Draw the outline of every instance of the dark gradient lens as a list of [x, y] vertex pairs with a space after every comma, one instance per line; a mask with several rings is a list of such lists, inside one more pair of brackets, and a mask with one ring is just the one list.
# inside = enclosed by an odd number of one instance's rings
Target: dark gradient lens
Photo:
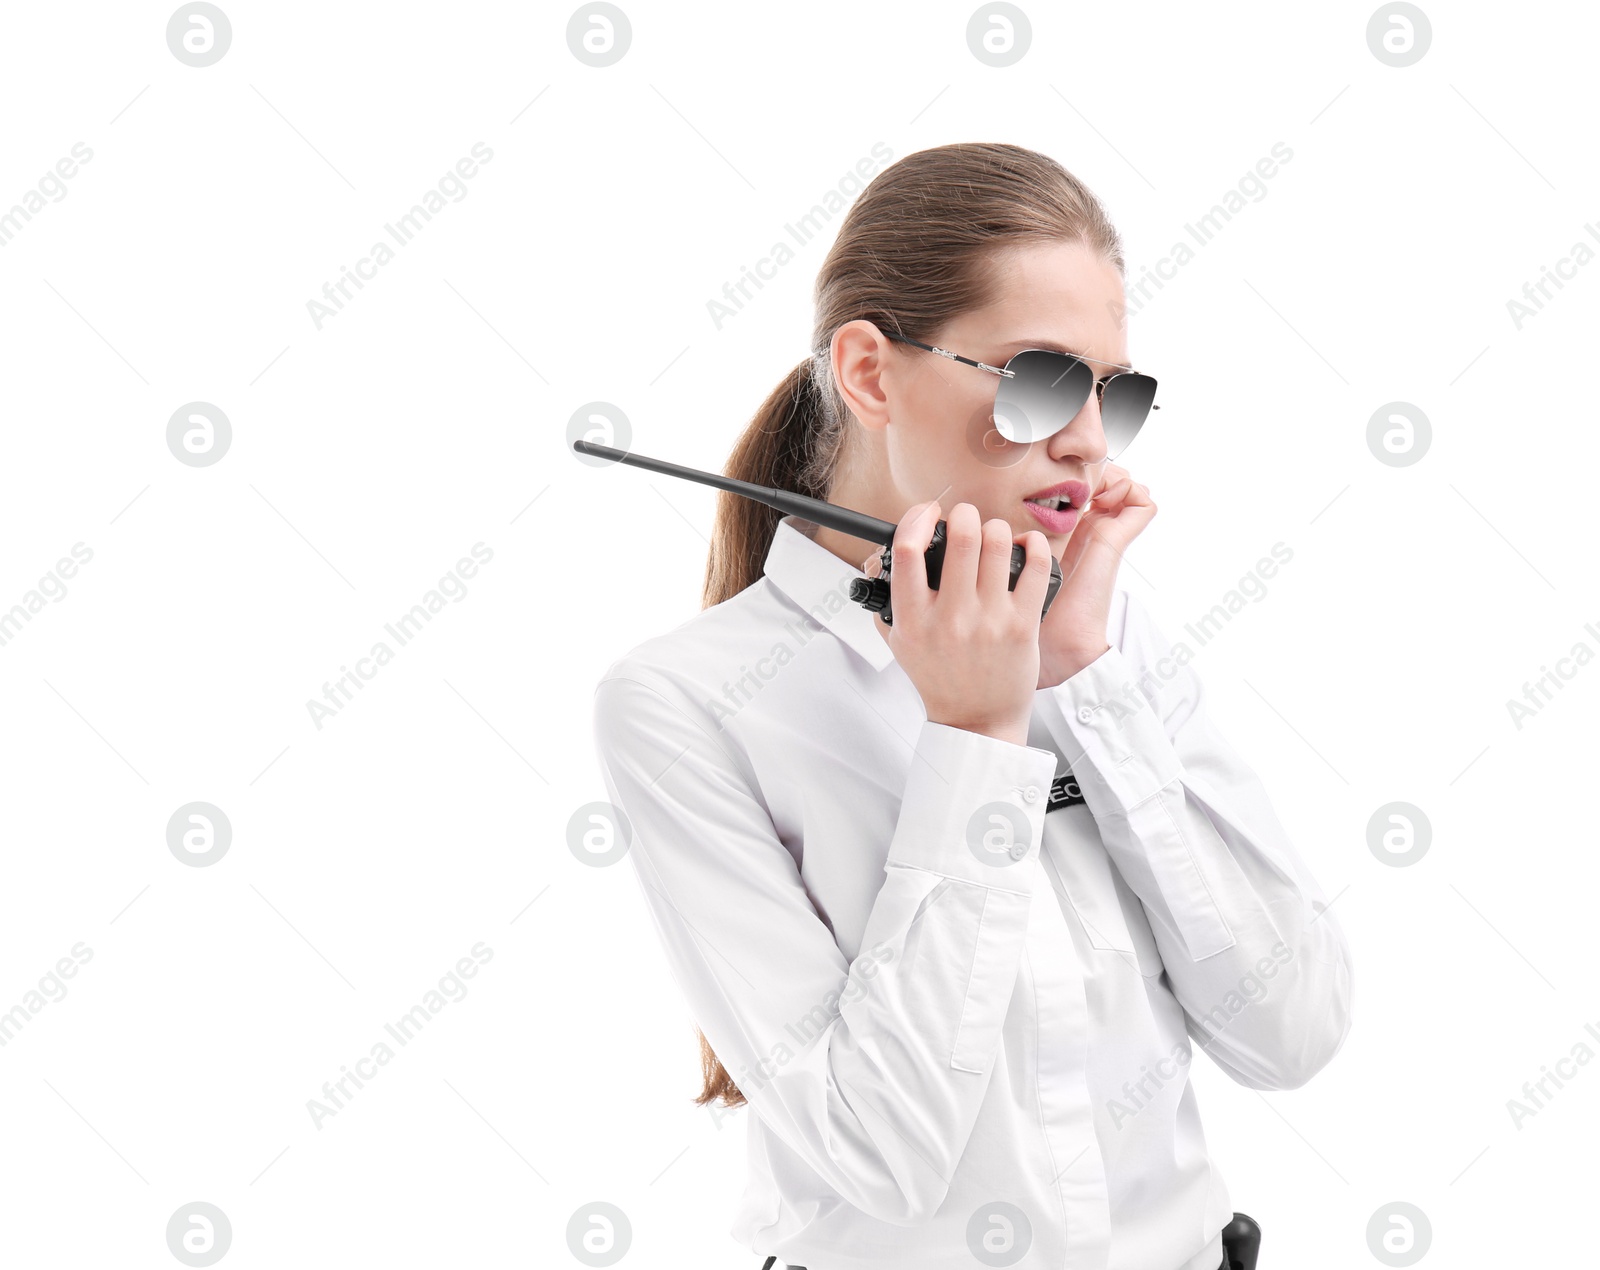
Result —
[[1115, 458], [1135, 437], [1148, 416], [1158, 383], [1153, 377], [1135, 373], [1122, 373], [1111, 377], [1105, 384], [1101, 396], [1102, 427], [1106, 438], [1108, 458]]
[[1067, 426], [1082, 408], [1092, 387], [1093, 375], [1088, 365], [1077, 358], [1043, 350], [1026, 350], [1015, 355], [1005, 366], [1015, 375], [1000, 380], [996, 393], [994, 415], [996, 429], [1010, 442], [1029, 443], [1049, 437]]

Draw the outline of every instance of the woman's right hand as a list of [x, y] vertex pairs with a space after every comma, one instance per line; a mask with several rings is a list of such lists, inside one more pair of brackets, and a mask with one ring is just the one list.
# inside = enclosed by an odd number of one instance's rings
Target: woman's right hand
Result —
[[[925, 556], [941, 511], [936, 500], [908, 510], [898, 522], [892, 549], [891, 592], [892, 626], [874, 613], [875, 623], [921, 696], [928, 720], [1025, 745], [1040, 668], [1040, 623], [1050, 575], [1049, 543], [1040, 530], [1022, 534], [1027, 559], [1014, 591], [1009, 589], [1011, 551], [1016, 538], [1009, 523], [997, 518], [981, 524], [977, 508], [967, 502], [954, 505], [947, 519], [945, 551], [938, 590], [928, 587]], [[876, 552], [862, 567], [870, 577], [878, 573]]]

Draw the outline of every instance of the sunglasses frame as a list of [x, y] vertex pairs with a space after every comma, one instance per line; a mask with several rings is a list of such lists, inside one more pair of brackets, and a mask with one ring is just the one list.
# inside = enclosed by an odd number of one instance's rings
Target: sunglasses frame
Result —
[[[997, 376], [1015, 379], [1015, 372], [1003, 367], [998, 367], [889, 331], [882, 331], [888, 338], [988, 372]], [[1149, 377], [1131, 367], [1116, 363], [1104, 363], [1118, 368], [1117, 373], [1093, 380], [1093, 387], [1097, 403], [1103, 402], [1103, 394], [1106, 386], [1111, 380], [1128, 373]], [[1086, 364], [1086, 358], [1047, 349], [1023, 349], [1013, 354], [1007, 365], [1021, 355], [1030, 352], [1040, 352]], [[1149, 409], [1157, 411], [1161, 407], [1153, 401]]]

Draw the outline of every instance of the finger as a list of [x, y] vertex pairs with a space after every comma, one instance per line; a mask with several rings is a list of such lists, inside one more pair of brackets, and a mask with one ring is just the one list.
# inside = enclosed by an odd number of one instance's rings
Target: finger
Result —
[[1131, 479], [1129, 471], [1125, 467], [1112, 463], [1107, 462], [1103, 468], [1101, 483], [1102, 488], [1123, 480]]
[[925, 613], [931, 600], [928, 587], [925, 554], [930, 543], [940, 512], [938, 500], [908, 509], [898, 524], [892, 549], [891, 578], [891, 605], [896, 616], [909, 615], [915, 620]]
[[1009, 602], [1010, 566], [1015, 534], [1009, 523], [1002, 519], [995, 518], [984, 522], [981, 528], [981, 543], [978, 567], [977, 590], [980, 602], [990, 612], [994, 606]]
[[1092, 497], [1088, 511], [1102, 514], [1113, 513], [1121, 507], [1132, 485], [1131, 477], [1124, 470], [1118, 469], [1118, 475], [1114, 478], [1108, 477], [1108, 482]]
[[1033, 530], [1022, 535], [1021, 540], [1026, 552], [1026, 560], [1014, 591], [1015, 603], [1037, 620], [1042, 620], [1044, 603], [1051, 574], [1052, 559], [1048, 540], [1041, 531]]
[[955, 504], [946, 518], [946, 542], [938, 592], [943, 602], [960, 603], [976, 599], [979, 561], [983, 546], [983, 529], [977, 508], [968, 502]]
[[1150, 507], [1154, 506], [1148, 487], [1130, 480], [1116, 491], [1111, 500], [1103, 507], [1096, 508], [1106, 519], [1120, 515], [1125, 509]]

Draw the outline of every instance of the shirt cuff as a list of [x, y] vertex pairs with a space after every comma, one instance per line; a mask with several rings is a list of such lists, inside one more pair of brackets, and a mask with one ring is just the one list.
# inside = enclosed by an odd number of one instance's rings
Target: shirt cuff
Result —
[[1034, 862], [1039, 853], [1049, 792], [1057, 761], [1054, 751], [1009, 742], [983, 734], [925, 720], [917, 741], [886, 866], [913, 868], [996, 889], [1031, 894]]
[[1068, 762], [1080, 783], [1092, 783], [1107, 797], [1090, 802], [1106, 802], [1126, 813], [1181, 777], [1182, 765], [1154, 706], [1140, 689], [1131, 662], [1113, 645], [1073, 676], [1044, 692], [1059, 714], [1064, 733], [1055, 728], [1059, 740], [1074, 742], [1078, 755], [1068, 755]]

